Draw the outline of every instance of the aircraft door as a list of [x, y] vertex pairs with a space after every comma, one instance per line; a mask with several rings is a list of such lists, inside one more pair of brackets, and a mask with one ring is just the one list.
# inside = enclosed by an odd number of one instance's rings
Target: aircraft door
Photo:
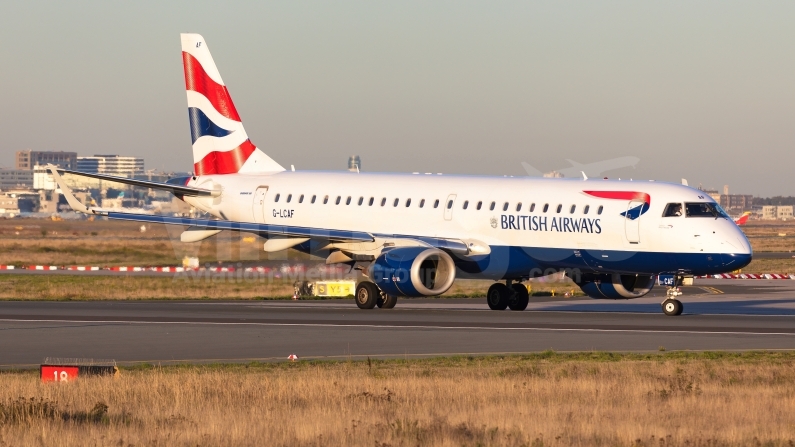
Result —
[[625, 234], [627, 239], [630, 244], [638, 244], [640, 241], [640, 225], [641, 211], [645, 203], [641, 201], [634, 200], [629, 202], [626, 214], [625, 215]]
[[444, 220], [450, 221], [452, 218], [453, 209], [457, 195], [455, 194], [450, 194], [447, 199], [444, 203]]
[[253, 211], [254, 221], [257, 223], [265, 223], [265, 198], [268, 190], [267, 186], [257, 188], [257, 189], [254, 195], [253, 202]]

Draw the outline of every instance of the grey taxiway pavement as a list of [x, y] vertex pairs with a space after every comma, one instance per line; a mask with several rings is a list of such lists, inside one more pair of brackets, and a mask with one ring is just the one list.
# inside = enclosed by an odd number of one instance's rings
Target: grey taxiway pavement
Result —
[[483, 299], [402, 299], [393, 310], [359, 310], [351, 300], [309, 301], [188, 301], [0, 302], [0, 368], [40, 364], [44, 357], [111, 358], [123, 363], [222, 362], [258, 360], [282, 360], [292, 353], [304, 358], [414, 357], [459, 354], [521, 353], [552, 349], [558, 351], [657, 351], [661, 346], [668, 350], [724, 350], [795, 349], [795, 280], [705, 280], [688, 289], [683, 298], [685, 314], [672, 318], [661, 314], [662, 289], [640, 299], [627, 301], [551, 298], [532, 300], [526, 312], [489, 311]]

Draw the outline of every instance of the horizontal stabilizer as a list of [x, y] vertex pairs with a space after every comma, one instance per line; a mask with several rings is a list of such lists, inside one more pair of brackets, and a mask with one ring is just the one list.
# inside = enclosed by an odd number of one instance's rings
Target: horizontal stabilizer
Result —
[[220, 195], [221, 191], [201, 189], [182, 185], [167, 183], [154, 182], [114, 176], [102, 174], [89, 173], [57, 168], [58, 173], [65, 173], [114, 182], [147, 188], [163, 190], [169, 191], [176, 195], [187, 196], [212, 197], [216, 197]]

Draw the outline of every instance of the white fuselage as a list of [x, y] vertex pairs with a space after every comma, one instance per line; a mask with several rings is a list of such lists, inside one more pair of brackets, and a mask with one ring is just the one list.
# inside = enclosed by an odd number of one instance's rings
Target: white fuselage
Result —
[[[715, 254], [751, 256], [750, 244], [743, 233], [730, 219], [705, 217], [662, 217], [667, 203], [715, 202], [700, 190], [681, 185], [649, 181], [581, 180], [447, 175], [290, 171], [271, 174], [246, 175], [242, 174], [193, 177], [187, 185], [223, 191], [219, 198], [185, 197], [188, 203], [217, 217], [233, 221], [368, 232], [383, 235], [405, 235], [478, 241], [493, 247], [603, 251], [636, 253]], [[621, 215], [642, 202], [596, 197], [583, 191], [638, 192], [649, 196], [648, 210], [633, 221]]]

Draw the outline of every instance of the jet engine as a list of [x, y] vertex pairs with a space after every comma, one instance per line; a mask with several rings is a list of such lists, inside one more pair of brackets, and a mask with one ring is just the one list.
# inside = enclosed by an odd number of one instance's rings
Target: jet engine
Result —
[[625, 274], [584, 274], [574, 282], [590, 297], [597, 299], [630, 299], [642, 297], [651, 291], [655, 283], [655, 277], [651, 275]]
[[447, 291], [452, 285], [455, 278], [455, 265], [450, 255], [440, 249], [424, 247], [402, 247], [392, 249], [380, 255], [368, 269], [368, 274], [371, 280], [385, 293], [389, 295], [415, 297], [439, 295]]

